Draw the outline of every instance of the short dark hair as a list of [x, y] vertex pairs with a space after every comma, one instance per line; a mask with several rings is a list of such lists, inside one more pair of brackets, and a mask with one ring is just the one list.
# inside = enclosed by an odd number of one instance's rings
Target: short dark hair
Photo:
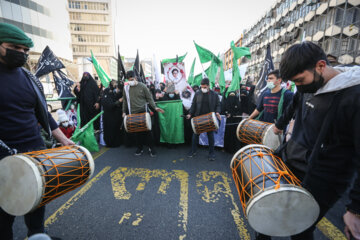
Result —
[[179, 70], [175, 68], [171, 71], [172, 75], [174, 72], [175, 71], [179, 72]]
[[299, 44], [295, 44], [285, 51], [281, 59], [280, 66], [280, 74], [283, 79], [290, 79], [296, 75], [305, 71], [306, 70], [310, 70], [315, 68], [317, 62], [322, 60], [326, 61], [326, 64], [329, 65], [325, 52], [316, 44], [311, 42], [306, 41]]
[[135, 72], [131, 70], [126, 73], [126, 77], [127, 79], [132, 78], [136, 77], [135, 76]]
[[208, 78], [203, 78], [201, 82], [201, 85], [208, 85], [208, 87], [210, 82]]
[[281, 76], [280, 77], [280, 72], [277, 68], [276, 70], [273, 70], [269, 72], [267, 76], [271, 75], [275, 75], [276, 78], [280, 78]]

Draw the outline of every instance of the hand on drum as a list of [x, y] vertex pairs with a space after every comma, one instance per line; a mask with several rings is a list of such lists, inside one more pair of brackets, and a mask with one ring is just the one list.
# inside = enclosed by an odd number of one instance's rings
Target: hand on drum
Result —
[[219, 113], [216, 113], [216, 115], [219, 121], [221, 121], [221, 117]]
[[347, 239], [351, 240], [351, 234], [354, 240], [355, 239], [360, 240], [360, 217], [348, 211], [344, 214], [344, 216], [343, 217], [345, 225], [345, 229], [344, 231], [346, 235]]
[[63, 139], [61, 142], [62, 145], [65, 146], [75, 145], [75, 144], [71, 139], [65, 138], [67, 139]]
[[283, 131], [279, 129], [275, 126], [273, 128], [273, 132], [277, 135], [282, 134]]
[[156, 111], [162, 113], [164, 113], [164, 110], [160, 108], [155, 108]]
[[186, 119], [190, 119], [191, 118], [191, 114], [187, 114], [189, 115], [186, 115]]

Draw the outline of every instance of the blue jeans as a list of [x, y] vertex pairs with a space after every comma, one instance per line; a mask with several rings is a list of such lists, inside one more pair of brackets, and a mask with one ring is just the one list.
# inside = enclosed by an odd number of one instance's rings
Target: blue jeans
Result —
[[[215, 157], [214, 150], [214, 133], [212, 130], [211, 132], [207, 132], [208, 139], [209, 145], [209, 157]], [[192, 140], [192, 151], [194, 154], [197, 150], [197, 145], [199, 142], [199, 134], [197, 134], [193, 133]]]

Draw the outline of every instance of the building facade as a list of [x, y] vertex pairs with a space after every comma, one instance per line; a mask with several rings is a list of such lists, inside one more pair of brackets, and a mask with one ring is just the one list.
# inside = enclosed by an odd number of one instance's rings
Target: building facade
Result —
[[66, 66], [68, 65], [73, 61], [69, 25], [69, 20], [67, 8], [67, 0], [62, 0], [52, 1], [50, 5], [48, 0], [0, 0], [0, 22], [10, 23], [22, 29], [34, 42], [34, 47], [30, 49], [28, 64], [32, 71], [35, 71], [36, 65], [41, 54], [45, 47], [49, 46], [56, 56], [60, 58]]
[[243, 60], [249, 64], [248, 68], [247, 75], [257, 77], [263, 64], [265, 58], [267, 45], [270, 44], [271, 53], [275, 67], [278, 68], [282, 55], [288, 47], [303, 40], [312, 41], [320, 45], [324, 50], [326, 54], [330, 54], [337, 57], [339, 63], [344, 64], [360, 64], [360, 41], [359, 37], [360, 19], [360, 0], [277, 0], [269, 11], [256, 23], [249, 29], [243, 32], [242, 46], [249, 47], [252, 54], [251, 61]]
[[75, 65], [78, 67], [72, 71], [77, 71], [77, 75], [80, 79], [84, 71], [96, 74], [89, 59], [92, 51], [98, 61], [105, 71], [112, 78], [117, 79], [117, 62], [115, 56], [114, 40], [113, 21], [113, 15], [111, 10], [112, 4], [112, 0], [88, 0], [84, 1], [80, 0], [68, 0], [68, 7], [70, 22], [70, 28], [72, 44], [72, 51]]

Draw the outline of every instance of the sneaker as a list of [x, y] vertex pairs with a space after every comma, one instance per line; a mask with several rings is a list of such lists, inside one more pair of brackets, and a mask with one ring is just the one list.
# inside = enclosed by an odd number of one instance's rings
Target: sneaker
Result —
[[153, 149], [149, 148], [149, 152], [151, 157], [156, 157], [156, 153], [155, 149]]
[[195, 156], [196, 156], [197, 153], [192, 151], [190, 151], [187, 155], [187, 157], [191, 158]]
[[141, 156], [143, 154], [143, 150], [141, 149], [137, 149], [134, 155], [137, 156]]

